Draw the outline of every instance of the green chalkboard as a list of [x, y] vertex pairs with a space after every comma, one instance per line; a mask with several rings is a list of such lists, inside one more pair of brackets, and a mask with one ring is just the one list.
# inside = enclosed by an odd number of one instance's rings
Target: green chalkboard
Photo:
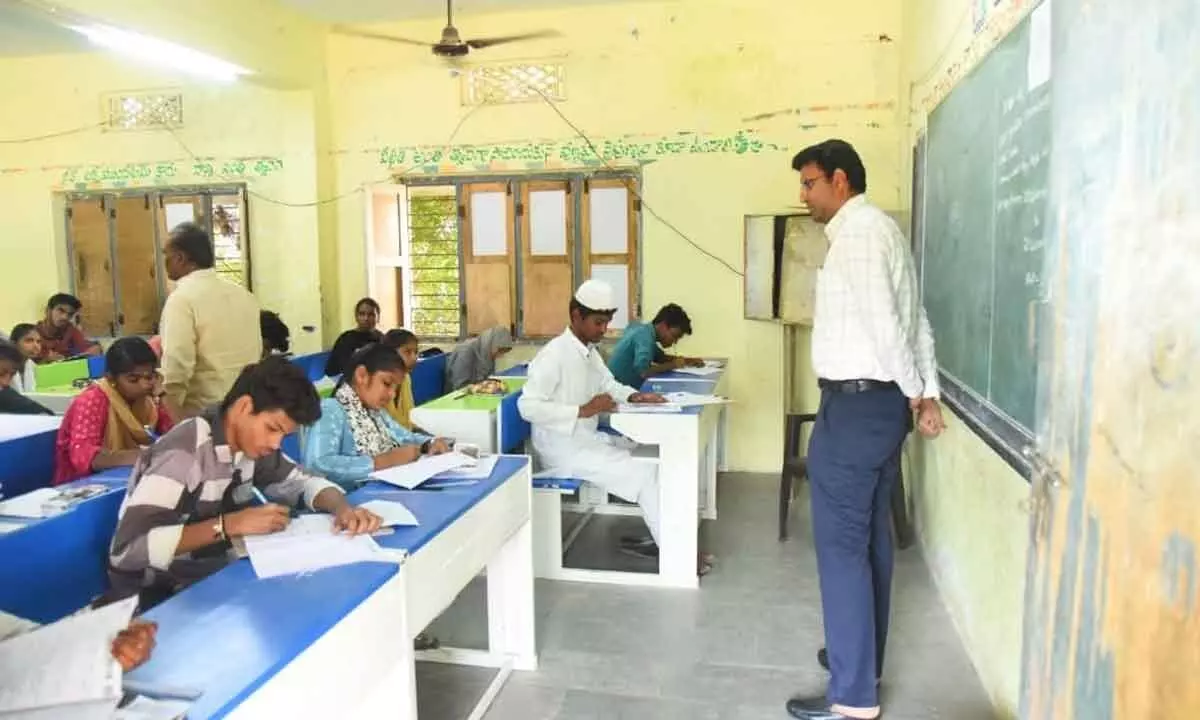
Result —
[[923, 193], [920, 253], [923, 297], [936, 340], [939, 365], [950, 385], [970, 396], [972, 406], [987, 408], [989, 423], [1009, 423], [1028, 436], [1034, 430], [1037, 387], [1037, 318], [1042, 295], [1050, 145], [1051, 92], [1048, 5], [1020, 23], [931, 113], [918, 172]]

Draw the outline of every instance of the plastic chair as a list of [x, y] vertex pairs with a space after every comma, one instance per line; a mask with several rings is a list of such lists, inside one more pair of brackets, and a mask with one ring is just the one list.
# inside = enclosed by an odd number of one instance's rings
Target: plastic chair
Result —
[[789, 414], [785, 415], [785, 446], [779, 493], [779, 541], [787, 540], [787, 524], [795, 486], [807, 476], [807, 456], [802, 456], [800, 446], [803, 424], [816, 421], [816, 414]]

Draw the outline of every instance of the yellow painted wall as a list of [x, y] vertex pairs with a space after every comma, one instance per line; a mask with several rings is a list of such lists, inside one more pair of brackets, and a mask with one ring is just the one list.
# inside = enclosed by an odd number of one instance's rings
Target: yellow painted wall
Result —
[[[196, 83], [117, 60], [110, 54], [74, 54], [0, 60], [0, 96], [8, 98], [0, 118], [0, 140], [28, 138], [101, 123], [101, 95], [112, 91], [179, 87], [184, 93], [185, 127], [177, 132], [101, 132], [98, 127], [60, 137], [22, 144], [0, 143], [0, 196], [5, 210], [0, 215], [0, 248], [7, 270], [0, 286], [0, 327], [9, 328], [16, 322], [39, 319], [48, 295], [69, 285], [62, 216], [55, 210], [54, 195], [62, 190], [243, 183], [260, 196], [250, 198], [250, 221], [254, 290], [264, 307], [279, 311], [292, 329], [295, 350], [305, 353], [321, 347], [316, 211], [313, 207], [290, 208], [269, 202], [260, 197], [304, 204], [316, 198], [313, 95], [307, 91], [270, 90], [246, 82], [227, 86]], [[300, 330], [303, 325], [315, 325], [319, 331], [309, 336]]]
[[[1019, 706], [1022, 630], [1029, 537], [1029, 516], [1022, 508], [1030, 486], [955, 416], [946, 409], [947, 431], [936, 440], [911, 439], [906, 460], [906, 474], [925, 558], [983, 684], [1001, 716], [1015, 717]], [[911, 149], [932, 105], [952, 87], [970, 61], [1000, 24], [1011, 23], [1013, 4], [1009, 1], [993, 7], [989, 29], [976, 36], [973, 3], [960, 0], [907, 0], [904, 21], [905, 112], [909, 118], [909, 128], [902, 138], [904, 158], [909, 167], [903, 174], [906, 197], [911, 195]]]
[[[703, 3], [643, 2], [460, 18], [463, 31], [501, 34], [545, 27], [560, 29], [564, 38], [478, 53], [478, 60], [559, 56], [567, 68], [567, 99], [560, 109], [599, 144], [641, 145], [652, 161], [642, 165], [645, 203], [707, 250], [741, 270], [744, 214], [785, 210], [797, 203], [798, 185], [790, 166], [791, 154], [808, 143], [839, 135], [858, 145], [868, 166], [872, 198], [888, 210], [900, 207], [900, 54], [895, 41], [902, 27], [899, 4], [860, 0], [829, 4], [783, 4], [766, 0], [712, 0]], [[521, 147], [529, 140], [545, 140], [552, 149], [550, 160], [498, 162], [493, 170], [579, 166], [580, 156], [557, 150], [575, 134], [544, 102], [464, 109], [458, 80], [420, 49], [331, 35], [328, 68], [338, 191], [382, 181], [416, 163], [415, 172], [479, 172], [479, 161], [456, 154], [430, 159], [460, 124], [453, 145]], [[669, 300], [681, 303], [691, 315], [697, 332], [681, 347], [690, 353], [730, 356], [733, 408], [730, 461], [735, 469], [770, 472], [779, 470], [784, 402], [783, 332], [777, 325], [742, 320], [742, 279], [702, 254], [645, 211], [643, 238], [643, 307], [648, 313]], [[353, 301], [365, 292], [364, 210], [346, 203], [337, 212], [339, 276], [337, 317], [349, 320]], [[412, 37], [437, 36], [438, 20], [376, 26], [372, 29]], [[693, 149], [696, 137], [681, 132], [697, 133], [701, 140], [730, 139], [729, 145], [708, 153]], [[413, 146], [428, 146], [415, 159]], [[791, 29], [774, 34], [763, 29]]]

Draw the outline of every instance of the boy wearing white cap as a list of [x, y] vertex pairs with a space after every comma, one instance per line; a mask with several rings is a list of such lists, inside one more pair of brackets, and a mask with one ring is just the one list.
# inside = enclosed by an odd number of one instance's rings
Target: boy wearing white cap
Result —
[[594, 279], [585, 282], [578, 288], [570, 304], [570, 323], [566, 330], [543, 347], [529, 366], [527, 382], [518, 403], [520, 414], [531, 424], [534, 451], [546, 469], [590, 482], [627, 501], [638, 502], [654, 543], [630, 546], [640, 555], [656, 557], [659, 527], [659, 490], [655, 465], [633, 459], [631, 442], [597, 431], [598, 415], [615, 410], [617, 402], [664, 402], [664, 397], [653, 393], [644, 393], [616, 381], [595, 346], [604, 336], [617, 306], [610, 285]]

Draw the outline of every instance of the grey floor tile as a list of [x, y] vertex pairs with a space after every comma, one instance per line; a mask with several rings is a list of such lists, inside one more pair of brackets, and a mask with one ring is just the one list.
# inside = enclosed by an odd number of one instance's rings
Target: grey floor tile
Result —
[[[794, 694], [821, 694], [828, 679], [814, 658], [823, 641], [821, 606], [805, 489], [797, 497], [787, 542], [777, 541], [775, 510], [778, 477], [734, 474], [720, 479], [718, 520], [701, 524], [701, 547], [718, 555], [718, 563], [696, 592], [538, 581], [536, 589], [539, 671], [514, 673], [489, 710], [488, 720], [570, 720], [596, 718], [607, 720], [786, 720], [785, 701]], [[888, 720], [984, 720], [993, 716], [990, 705], [918, 551], [897, 552], [890, 642], [882, 695]], [[492, 670], [421, 663], [418, 672], [421, 720], [464, 720], [492, 678]], [[569, 564], [609, 569], [636, 570], [654, 567], [615, 552], [617, 537], [643, 531], [639, 517], [595, 517], [568, 557]], [[449, 645], [482, 648], [486, 643], [486, 581], [478, 577], [430, 628]]]
[[509, 680], [490, 708], [487, 715], [488, 720], [553, 720], [559, 716], [567, 691], [566, 689], [532, 683], [517, 676], [512, 676]]
[[576, 690], [567, 692], [557, 720], [717, 720], [721, 717], [719, 708], [708, 704], [670, 699], [633, 697]]

